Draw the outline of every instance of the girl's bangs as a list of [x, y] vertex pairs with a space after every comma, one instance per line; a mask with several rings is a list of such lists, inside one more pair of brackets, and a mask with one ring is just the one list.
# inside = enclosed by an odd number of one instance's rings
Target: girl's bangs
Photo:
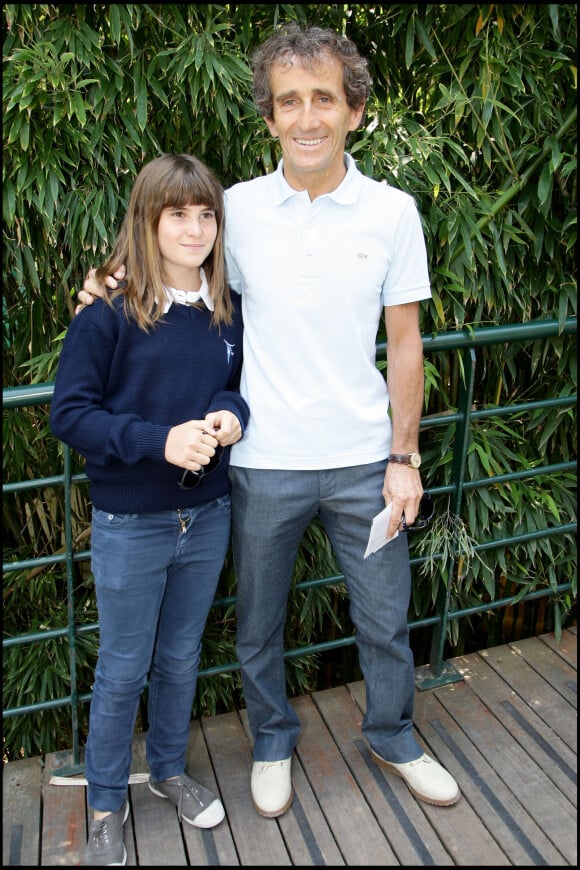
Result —
[[164, 196], [164, 207], [184, 207], [190, 205], [207, 205], [218, 211], [221, 201], [221, 194], [209, 181], [190, 172], [181, 171], [174, 174], [173, 178], [165, 185]]

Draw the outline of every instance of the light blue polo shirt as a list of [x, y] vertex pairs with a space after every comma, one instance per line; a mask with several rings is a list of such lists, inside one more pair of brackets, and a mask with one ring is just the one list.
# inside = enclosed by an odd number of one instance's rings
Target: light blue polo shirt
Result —
[[276, 172], [234, 185], [226, 191], [226, 256], [228, 279], [233, 290], [242, 294], [244, 325], [244, 358], [241, 391], [250, 408], [250, 421], [243, 439], [232, 447], [231, 464], [244, 467], [287, 470], [347, 467], [385, 459], [390, 449], [391, 432], [386, 381], [375, 365], [376, 336], [383, 307], [424, 300], [431, 295], [424, 237], [419, 215], [411, 195], [362, 175], [351, 156], [345, 153], [347, 173], [339, 187], [311, 202], [307, 192], [293, 190], [284, 179], [282, 160]]

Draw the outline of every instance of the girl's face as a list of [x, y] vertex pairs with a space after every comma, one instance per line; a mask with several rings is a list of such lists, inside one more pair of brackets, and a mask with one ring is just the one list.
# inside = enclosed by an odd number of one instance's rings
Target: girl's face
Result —
[[190, 290], [199, 290], [199, 269], [211, 252], [218, 232], [216, 213], [211, 207], [203, 205], [189, 205], [185, 206], [164, 208], [161, 213], [158, 225], [157, 236], [160, 253], [164, 270], [170, 285], [177, 289]]

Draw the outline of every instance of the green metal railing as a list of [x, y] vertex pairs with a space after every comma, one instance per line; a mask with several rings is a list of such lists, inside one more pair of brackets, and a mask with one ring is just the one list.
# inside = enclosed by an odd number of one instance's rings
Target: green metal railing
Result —
[[[561, 328], [555, 320], [540, 320], [527, 323], [458, 331], [423, 338], [425, 356], [438, 352], [460, 354], [464, 376], [456, 412], [432, 416], [421, 421], [421, 427], [447, 427], [456, 423], [451, 480], [447, 485], [429, 488], [433, 495], [450, 493], [450, 510], [460, 516], [465, 491], [525, 478], [577, 470], [577, 461], [555, 463], [532, 468], [518, 469], [505, 474], [466, 481], [466, 460], [471, 424], [480, 418], [505, 416], [536, 409], [569, 407], [577, 405], [577, 395], [474, 410], [473, 401], [477, 357], [476, 350], [487, 345], [519, 342], [528, 343], [551, 337], [576, 335], [576, 318], [569, 318]], [[55, 629], [30, 633], [3, 639], [4, 648], [41, 642], [60, 637], [67, 637], [69, 646], [70, 692], [67, 696], [3, 710], [3, 717], [26, 714], [51, 708], [69, 706], [71, 714], [72, 736], [72, 764], [59, 771], [62, 776], [81, 771], [78, 718], [78, 706], [90, 700], [91, 694], [79, 694], [76, 681], [77, 639], [81, 634], [98, 630], [98, 623], [77, 625], [75, 620], [74, 591], [74, 563], [91, 559], [90, 550], [74, 552], [71, 522], [71, 492], [73, 486], [87, 480], [85, 474], [73, 474], [71, 450], [65, 446], [63, 475], [3, 484], [3, 494], [52, 486], [63, 486], [65, 497], [65, 552], [28, 560], [9, 562], [3, 565], [4, 573], [63, 563], [66, 571], [68, 625]], [[409, 623], [409, 628], [432, 627], [432, 641], [428, 677], [423, 676], [418, 686], [423, 689], [462, 678], [442, 659], [449, 621], [521, 602], [571, 591], [572, 583], [564, 583], [555, 588], [537, 590], [526, 596], [506, 597], [462, 610], [450, 611], [451, 583], [442, 584], [432, 616]], [[14, 409], [50, 403], [53, 395], [53, 383], [3, 389], [4, 409]], [[561, 536], [576, 532], [577, 522], [571, 522], [529, 533], [476, 544], [475, 550], [500, 549], [535, 538]], [[287, 657], [304, 656], [355, 644], [354, 635], [285, 651]], [[342, 574], [329, 577], [315, 578], [296, 584], [298, 589], [335, 584], [344, 580]], [[200, 670], [200, 677], [238, 670], [238, 662]], [[235, 595], [214, 600], [214, 607], [224, 607], [235, 603]], [[451, 556], [445, 575], [453, 578], [456, 556]], [[386, 343], [378, 342], [376, 351], [384, 357]], [[412, 566], [424, 560], [411, 558]]]

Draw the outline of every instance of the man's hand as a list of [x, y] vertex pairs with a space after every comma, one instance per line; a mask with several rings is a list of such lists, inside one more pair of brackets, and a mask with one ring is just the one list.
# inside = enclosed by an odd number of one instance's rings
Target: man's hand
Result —
[[423, 492], [423, 488], [419, 471], [409, 466], [396, 463], [388, 462], [382, 493], [386, 505], [392, 502], [392, 509], [390, 521], [387, 531], [387, 538], [394, 536], [400, 525], [403, 514], [407, 524], [411, 526], [416, 517]]
[[165, 447], [165, 457], [168, 462], [179, 467], [198, 472], [202, 466], [208, 464], [218, 445], [218, 439], [207, 431], [207, 423], [203, 420], [192, 420], [169, 429]]
[[75, 314], [79, 313], [85, 305], [91, 305], [94, 301], [95, 297], [102, 297], [104, 294], [105, 285], [111, 289], [116, 289], [119, 281], [123, 280], [125, 276], [125, 267], [121, 266], [111, 275], [106, 277], [104, 285], [98, 282], [95, 277], [95, 269], [90, 269], [84, 282], [82, 290], [78, 293], [79, 303], [75, 309]]

